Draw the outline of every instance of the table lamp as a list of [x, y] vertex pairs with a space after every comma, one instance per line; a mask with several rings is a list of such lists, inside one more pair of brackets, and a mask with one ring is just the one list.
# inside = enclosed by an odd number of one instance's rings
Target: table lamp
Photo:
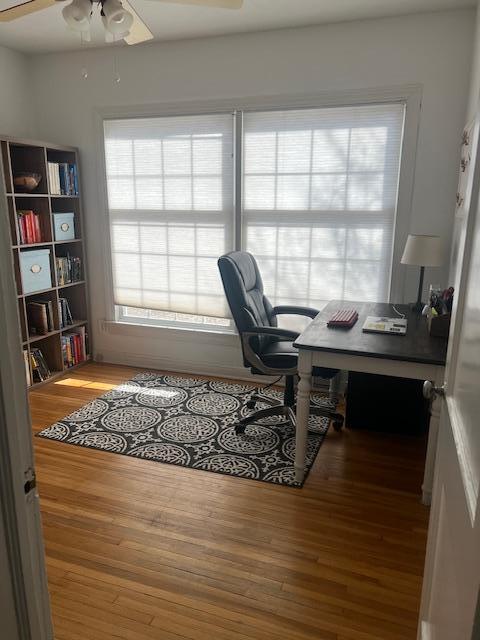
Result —
[[444, 250], [442, 239], [438, 236], [424, 235], [414, 235], [410, 234], [408, 236], [404, 251], [401, 260], [401, 264], [420, 266], [420, 276], [417, 300], [412, 306], [412, 310], [421, 314], [424, 306], [421, 300], [422, 297], [425, 267], [437, 267], [442, 265]]

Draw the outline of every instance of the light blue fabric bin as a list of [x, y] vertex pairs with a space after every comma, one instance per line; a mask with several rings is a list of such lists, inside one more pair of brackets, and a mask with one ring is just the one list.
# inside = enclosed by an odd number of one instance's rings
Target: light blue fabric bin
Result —
[[54, 225], [54, 236], [56, 241], [71, 240], [75, 238], [74, 217], [74, 213], [67, 212], [69, 213], [53, 213]]
[[27, 294], [51, 288], [52, 286], [50, 263], [50, 249], [40, 249], [29, 251], [20, 251], [20, 266], [23, 288], [23, 293]]

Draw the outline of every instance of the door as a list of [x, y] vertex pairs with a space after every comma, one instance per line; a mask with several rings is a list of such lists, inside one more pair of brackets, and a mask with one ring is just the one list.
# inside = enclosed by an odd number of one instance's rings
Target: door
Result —
[[455, 286], [455, 303], [452, 317], [444, 388], [438, 391], [443, 405], [439, 431], [422, 598], [418, 636], [419, 640], [470, 640], [478, 637], [479, 616], [478, 603], [480, 580], [480, 524], [479, 501], [480, 473], [480, 219], [479, 204], [480, 160], [478, 148], [479, 114], [474, 121], [465, 131], [462, 143], [462, 160], [460, 185], [457, 197], [457, 217], [461, 224], [458, 245], [459, 266]]
[[[10, 640], [53, 640], [46, 577], [38, 495], [36, 491], [31, 427], [27, 396], [21, 339], [19, 333], [18, 305], [9, 242], [9, 224], [5, 209], [6, 203], [3, 191], [3, 180], [0, 180], [0, 535], [0, 593], [2, 610], [0, 614], [0, 637]], [[4, 605], [8, 610], [8, 616], [3, 610]], [[14, 603], [8, 607], [8, 598]]]

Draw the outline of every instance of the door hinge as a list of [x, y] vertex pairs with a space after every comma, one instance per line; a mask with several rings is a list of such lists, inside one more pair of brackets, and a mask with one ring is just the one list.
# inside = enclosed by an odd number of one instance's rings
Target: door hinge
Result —
[[25, 479], [24, 486], [24, 491], [25, 495], [27, 495], [36, 488], [36, 476], [34, 468], [29, 467], [26, 471], [24, 475]]

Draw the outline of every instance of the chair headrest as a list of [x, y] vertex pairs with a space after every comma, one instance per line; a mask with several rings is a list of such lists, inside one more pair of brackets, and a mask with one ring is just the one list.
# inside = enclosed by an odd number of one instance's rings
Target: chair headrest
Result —
[[246, 291], [250, 291], [253, 289], [258, 289], [263, 292], [263, 284], [255, 258], [249, 252], [235, 251], [227, 254], [219, 259], [219, 266], [223, 260], [227, 260], [235, 266], [238, 275], [242, 281]]

